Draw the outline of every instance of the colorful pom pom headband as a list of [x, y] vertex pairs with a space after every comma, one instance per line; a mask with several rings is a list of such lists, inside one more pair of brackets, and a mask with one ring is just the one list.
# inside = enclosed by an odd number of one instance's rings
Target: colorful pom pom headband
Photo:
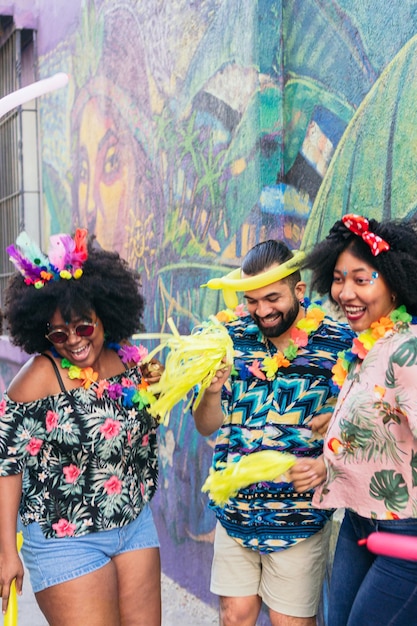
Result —
[[347, 214], [342, 217], [343, 224], [352, 232], [362, 238], [369, 247], [373, 256], [377, 256], [380, 252], [384, 252], [390, 250], [390, 245], [378, 235], [370, 231], [369, 230], [369, 222], [367, 218], [354, 214]]
[[200, 287], [207, 287], [211, 289], [222, 289], [225, 303], [228, 308], [233, 309], [238, 305], [237, 291], [248, 291], [263, 287], [283, 279], [300, 269], [301, 263], [305, 257], [304, 251], [297, 251], [292, 258], [283, 263], [257, 275], [241, 278], [241, 268], [237, 268], [221, 278], [215, 278], [210, 280], [205, 284]]
[[84, 264], [88, 257], [87, 246], [87, 229], [77, 229], [73, 240], [70, 235], [64, 234], [51, 235], [48, 256], [43, 253], [35, 242], [29, 238], [28, 234], [24, 231], [16, 238], [16, 245], [12, 244], [6, 249], [11, 261], [24, 278], [26, 284], [33, 285], [37, 288], [42, 288], [47, 282], [62, 279], [78, 279], [82, 276]]

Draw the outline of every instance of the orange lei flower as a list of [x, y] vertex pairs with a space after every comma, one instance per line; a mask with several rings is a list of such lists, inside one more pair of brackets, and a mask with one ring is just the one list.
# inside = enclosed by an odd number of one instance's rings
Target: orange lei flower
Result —
[[383, 337], [391, 330], [399, 330], [407, 328], [412, 319], [411, 315], [407, 313], [405, 306], [402, 305], [391, 313], [389, 317], [382, 317], [378, 320], [372, 323], [370, 327], [358, 335], [353, 341], [352, 348], [339, 353], [337, 362], [332, 369], [333, 377], [333, 382], [340, 388], [343, 384], [347, 376], [350, 365], [356, 358], [363, 360], [371, 349], [379, 339]]

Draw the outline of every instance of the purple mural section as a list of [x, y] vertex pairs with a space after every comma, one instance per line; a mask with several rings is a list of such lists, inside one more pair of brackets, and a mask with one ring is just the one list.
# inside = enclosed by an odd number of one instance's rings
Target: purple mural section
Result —
[[18, 1], [7, 1], [0, 2], [0, 15], [8, 16], [12, 16], [16, 27], [20, 29], [26, 28], [31, 29], [36, 29], [38, 26], [38, 11], [34, 2], [30, 0]]
[[11, 344], [7, 336], [0, 336], [0, 393], [3, 393], [12, 379], [17, 373], [22, 365], [27, 361], [28, 355], [19, 348]]
[[[417, 178], [404, 175], [415, 167], [415, 99], [417, 12], [413, 0], [381, 4], [378, 11], [361, 0], [203, 0], [164, 0], [157, 2], [94, 0], [17, 0], [0, 2], [0, 14], [13, 16], [17, 27], [36, 28], [41, 79], [61, 70], [70, 74], [69, 86], [41, 99], [40, 112], [45, 236], [83, 226], [95, 233], [101, 246], [116, 250], [141, 272], [147, 305], [146, 326], [151, 333], [167, 332], [169, 318], [184, 335], [195, 325], [224, 306], [218, 293], [200, 288], [208, 279], [230, 271], [253, 245], [268, 238], [282, 238], [293, 250], [313, 244], [342, 213], [361, 210], [376, 218], [414, 214]], [[215, 520], [200, 489], [209, 470], [214, 441], [197, 435], [190, 414], [178, 405], [166, 427], [160, 427], [160, 487], [153, 505], [162, 541], [163, 571], [210, 604], [218, 603], [208, 591]], [[2, 381], [13, 374], [22, 357], [7, 357], [6, 343], [1, 343]]]

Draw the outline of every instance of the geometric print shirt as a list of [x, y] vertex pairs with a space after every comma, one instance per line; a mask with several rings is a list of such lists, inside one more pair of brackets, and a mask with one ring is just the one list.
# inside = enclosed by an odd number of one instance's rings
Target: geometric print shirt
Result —
[[[234, 373], [222, 389], [223, 424], [218, 432], [213, 459], [213, 468], [221, 469], [225, 462], [232, 463], [249, 454], [264, 450], [277, 450], [290, 453], [298, 457], [318, 457], [322, 452], [323, 441], [320, 435], [313, 433], [309, 425], [314, 416], [333, 411], [338, 390], [333, 384], [331, 370], [337, 359], [337, 353], [351, 347], [354, 335], [348, 326], [326, 316], [317, 330], [309, 335], [307, 345], [299, 348], [295, 358], [288, 367], [279, 369], [273, 380], [263, 380], [249, 373], [246, 367], [276, 353], [277, 349], [263, 334], [249, 315], [225, 325], [234, 344]], [[263, 552], [278, 551], [292, 546], [321, 530], [332, 515], [332, 511], [315, 509], [312, 505], [312, 492], [297, 494], [285, 473], [278, 482], [259, 482], [242, 489], [222, 507], [210, 501], [210, 506], [229, 535], [244, 547]]]
[[[87, 389], [80, 387], [26, 403], [14, 402], [5, 392], [0, 403], [0, 476], [23, 474], [23, 490], [19, 511], [23, 524], [27, 525], [34, 521], [38, 522], [46, 538], [77, 536], [126, 525], [137, 517], [154, 494], [157, 486], [158, 470], [156, 432], [156, 422], [145, 409], [138, 409], [137, 405], [125, 406], [121, 397], [114, 398], [96, 382]], [[140, 384], [141, 376], [137, 366], [107, 380], [111, 385], [127, 387]]]

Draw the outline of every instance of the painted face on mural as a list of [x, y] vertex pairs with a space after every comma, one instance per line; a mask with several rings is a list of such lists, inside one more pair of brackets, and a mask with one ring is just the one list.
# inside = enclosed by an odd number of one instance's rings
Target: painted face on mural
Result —
[[133, 263], [140, 262], [141, 257], [151, 256], [162, 231], [162, 222], [155, 209], [161, 197], [154, 170], [144, 149], [134, 138], [130, 130], [110, 101], [92, 97], [87, 103], [80, 116], [77, 131], [78, 143], [75, 155], [75, 170], [73, 191], [75, 204], [78, 210], [77, 225], [88, 228], [90, 232], [95, 234], [100, 245], [108, 249], [113, 249], [127, 257], [128, 241], [135, 240], [135, 246], [131, 253]]
[[79, 139], [77, 171], [77, 195], [80, 223], [96, 234], [98, 240], [103, 247], [111, 249], [119, 249], [126, 236], [126, 226], [128, 222], [129, 210], [133, 208], [134, 191], [136, 186], [135, 157], [132, 141], [126, 130], [121, 129], [112, 114], [104, 112], [97, 99], [91, 99], [85, 107], [79, 127]]

